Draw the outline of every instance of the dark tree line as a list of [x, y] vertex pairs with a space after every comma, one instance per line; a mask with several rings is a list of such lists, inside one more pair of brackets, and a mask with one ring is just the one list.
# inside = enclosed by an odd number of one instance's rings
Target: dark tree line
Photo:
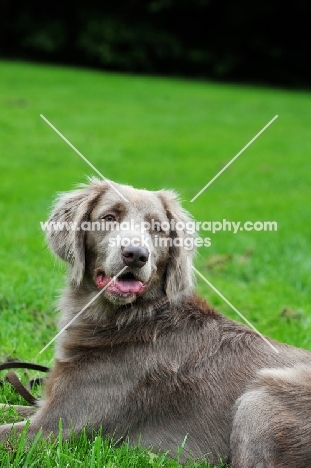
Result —
[[309, 87], [311, 82], [310, 44], [311, 1], [307, 0], [274, 1], [270, 0], [149, 0], [84, 1], [80, 0], [43, 1], [0, 0], [0, 56], [4, 58], [16, 58], [88, 66], [112, 70], [202, 77], [223, 80], [255, 82], [300, 87]]

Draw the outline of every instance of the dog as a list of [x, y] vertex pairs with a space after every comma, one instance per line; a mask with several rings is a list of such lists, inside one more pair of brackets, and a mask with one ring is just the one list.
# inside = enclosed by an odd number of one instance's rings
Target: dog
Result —
[[[182, 460], [204, 457], [209, 463], [230, 462], [233, 468], [306, 468], [311, 466], [311, 352], [266, 339], [275, 347], [276, 352], [255, 332], [219, 314], [194, 292], [192, 263], [195, 251], [195, 233], [189, 227], [194, 220], [181, 206], [176, 194], [170, 190], [148, 191], [93, 178], [86, 185], [58, 197], [52, 210], [47, 231], [47, 241], [52, 251], [68, 264], [68, 283], [59, 301], [61, 315], [55, 353], [55, 365], [47, 379], [44, 398], [30, 421], [28, 436], [33, 438], [41, 428], [43, 436], [56, 435], [62, 418], [64, 437], [69, 437], [71, 429], [78, 435], [84, 428], [90, 437], [95, 430], [115, 439], [167, 451], [174, 456], [179, 446], [185, 441]], [[0, 440], [5, 441], [12, 433], [13, 426], [19, 434], [26, 422], [0, 426]]]

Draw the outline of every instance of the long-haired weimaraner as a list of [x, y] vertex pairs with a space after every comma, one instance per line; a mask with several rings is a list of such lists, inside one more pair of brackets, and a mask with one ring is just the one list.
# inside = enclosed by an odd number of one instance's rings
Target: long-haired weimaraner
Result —
[[[71, 428], [78, 434], [84, 427], [91, 434], [100, 428], [105, 436], [175, 453], [186, 437], [183, 459], [202, 457], [216, 465], [220, 459], [230, 462], [234, 468], [311, 468], [311, 352], [268, 340], [277, 349], [278, 354], [255, 332], [217, 313], [193, 292], [192, 263], [195, 241], [193, 230], [187, 228], [192, 219], [181, 206], [175, 193], [167, 190], [147, 191], [93, 178], [87, 185], [58, 197], [51, 214], [47, 238], [51, 250], [69, 265], [68, 282], [59, 302], [61, 317], [59, 328], [64, 330], [57, 339], [54, 368], [49, 374], [45, 387], [45, 396], [35, 414], [31, 416], [28, 434], [31, 439], [41, 427], [44, 436], [57, 434], [61, 417], [65, 436], [69, 436]], [[0, 425], [0, 440], [5, 441], [12, 432], [12, 424]], [[14, 424], [16, 432], [21, 431], [26, 422]]]

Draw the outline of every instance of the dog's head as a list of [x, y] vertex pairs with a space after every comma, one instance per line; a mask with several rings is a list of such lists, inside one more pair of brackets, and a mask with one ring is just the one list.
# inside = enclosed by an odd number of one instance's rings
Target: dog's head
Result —
[[112, 303], [120, 304], [133, 303], [140, 296], [150, 300], [156, 300], [164, 294], [172, 301], [192, 289], [192, 259], [194, 252], [194, 236], [193, 221], [187, 212], [183, 210], [174, 192], [165, 190], [151, 192], [92, 178], [89, 183], [76, 190], [60, 195], [56, 201], [48, 223], [47, 238], [49, 245], [53, 252], [70, 265], [70, 282], [77, 287], [84, 283], [95, 290], [104, 289], [103, 296]]

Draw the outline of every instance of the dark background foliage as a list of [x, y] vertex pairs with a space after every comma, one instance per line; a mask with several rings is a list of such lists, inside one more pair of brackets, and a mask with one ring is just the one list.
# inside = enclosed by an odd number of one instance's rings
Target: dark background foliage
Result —
[[204, 77], [221, 80], [264, 83], [284, 86], [309, 87], [311, 82], [310, 37], [311, 2], [307, 0], [286, 1], [264, 0], [150, 0], [81, 1], [36, 1], [0, 0], [0, 56], [4, 58], [17, 58], [86, 66], [113, 70], [159, 74]]

